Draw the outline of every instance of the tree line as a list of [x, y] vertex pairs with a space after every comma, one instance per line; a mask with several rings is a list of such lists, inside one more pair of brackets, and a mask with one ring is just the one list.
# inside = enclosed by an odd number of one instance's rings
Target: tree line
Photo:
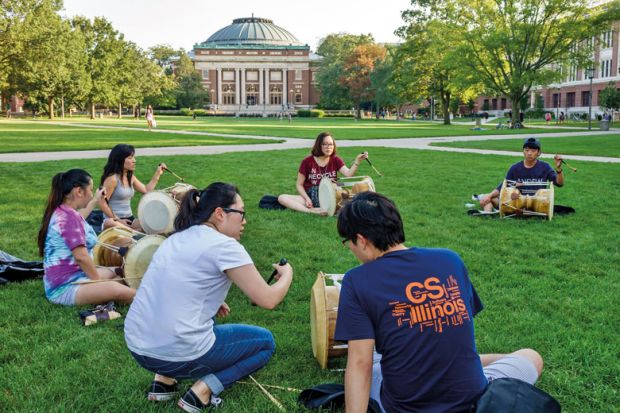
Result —
[[519, 120], [519, 111], [525, 109], [531, 90], [564, 80], [571, 69], [594, 67], [593, 54], [602, 33], [611, 29], [612, 23], [620, 18], [618, 0], [592, 8], [587, 0], [490, 0], [411, 0], [411, 9], [401, 12], [404, 23], [396, 32], [403, 41], [395, 45], [377, 45], [371, 35], [333, 34], [323, 38], [316, 52], [323, 58], [317, 81], [321, 95], [320, 106], [328, 109], [373, 108], [377, 110], [385, 106], [400, 108], [404, 104], [418, 104], [426, 100], [437, 99], [445, 123], [450, 124], [450, 113], [456, 114], [460, 105], [465, 104], [473, 110], [473, 99], [479, 95], [505, 96], [512, 102], [512, 124]]
[[194, 69], [191, 60], [183, 50], [175, 50], [165, 45], [153, 47], [147, 51], [140, 49], [135, 43], [128, 41], [104, 17], [96, 17], [91, 20], [81, 16], [61, 18], [62, 0], [3, 0], [0, 11], [0, 90], [5, 103], [13, 94], [22, 97], [27, 108], [35, 112], [44, 112], [51, 118], [59, 114], [63, 117], [68, 107], [88, 111], [93, 119], [97, 107], [113, 108], [121, 115], [123, 107], [132, 107], [134, 111], [142, 105], [151, 104], [156, 107], [173, 108], [202, 105], [208, 102], [208, 93], [203, 89], [200, 76]]

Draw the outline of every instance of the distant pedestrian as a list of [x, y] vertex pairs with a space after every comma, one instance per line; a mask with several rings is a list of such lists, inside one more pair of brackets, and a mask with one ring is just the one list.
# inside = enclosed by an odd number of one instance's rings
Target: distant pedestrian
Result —
[[552, 117], [551, 116], [551, 115], [548, 111], [545, 115], [545, 120], [547, 125], [549, 125]]
[[147, 122], [148, 129], [150, 132], [152, 128], [156, 125], [154, 117], [153, 109], [151, 105], [148, 105], [146, 110], [146, 114], [145, 114]]

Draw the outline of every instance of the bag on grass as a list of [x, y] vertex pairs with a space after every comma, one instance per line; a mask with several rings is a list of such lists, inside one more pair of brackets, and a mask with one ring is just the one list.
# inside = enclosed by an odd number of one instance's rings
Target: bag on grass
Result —
[[155, 119], [153, 119], [151, 123], [152, 127], [152, 128], [156, 128], [157, 127], [157, 123]]
[[105, 217], [102, 211], [100, 210], [94, 210], [87, 216], [86, 221], [94, 230], [97, 235], [99, 235], [102, 231], [102, 227]]
[[24, 261], [5, 252], [0, 250], [0, 286], [9, 282], [14, 282], [32, 279], [40, 278], [44, 273], [43, 263], [39, 261]]
[[260, 199], [259, 203], [259, 207], [264, 209], [277, 210], [282, 210], [287, 208], [285, 207], [278, 202], [278, 197], [271, 195], [265, 195]]
[[109, 303], [104, 305], [100, 305], [92, 309], [87, 310], [79, 312], [79, 315], [83, 325], [87, 326], [95, 324], [99, 322], [116, 319], [121, 317], [120, 313], [116, 311], [113, 301]]
[[[309, 409], [328, 409], [328, 411], [340, 411], [344, 406], [345, 398], [344, 385], [332, 383], [318, 385], [309, 389], [306, 389], [302, 391], [298, 398], [298, 402]], [[369, 399], [368, 412], [371, 413], [381, 413], [381, 410], [377, 402], [373, 399]]]
[[491, 381], [487, 388], [477, 403], [476, 413], [561, 413], [561, 406], [552, 396], [530, 384], [520, 380], [512, 378], [501, 378]]

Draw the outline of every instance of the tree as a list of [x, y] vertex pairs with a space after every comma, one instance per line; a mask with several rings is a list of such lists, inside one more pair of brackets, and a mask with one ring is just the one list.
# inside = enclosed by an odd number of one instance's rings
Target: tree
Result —
[[481, 79], [488, 91], [506, 96], [511, 100], [513, 125], [519, 118], [519, 101], [530, 92], [532, 86], [544, 86], [563, 77], [560, 68], [569, 66], [586, 67], [592, 53], [592, 48], [588, 46], [586, 40], [609, 26], [609, 22], [617, 17], [616, 6], [612, 3], [592, 9], [585, 0], [548, 0], [542, 2], [527, 0], [490, 1], [482, 0], [411, 0], [414, 6], [426, 9], [429, 13], [442, 21], [464, 28], [463, 39], [457, 50], [463, 65]]
[[365, 44], [373, 44], [374, 40], [370, 34], [366, 35], [342, 34], [331, 34], [322, 39], [317, 50], [317, 54], [322, 56], [321, 69], [318, 73], [317, 78], [317, 88], [321, 95], [319, 106], [323, 108], [336, 109], [348, 109], [353, 105], [353, 101], [349, 95], [347, 88], [339, 81], [344, 74], [344, 66], [346, 58], [350, 55], [357, 46]]
[[374, 44], [363, 44], [355, 47], [351, 53], [346, 57], [343, 67], [343, 73], [339, 79], [340, 85], [346, 89], [350, 98], [356, 107], [359, 119], [362, 103], [373, 99], [373, 91], [371, 87], [371, 74], [376, 64], [385, 58], [386, 50], [384, 47]]
[[396, 89], [392, 87], [394, 83], [393, 81], [394, 67], [394, 57], [397, 47], [391, 46], [386, 47], [387, 52], [384, 59], [376, 62], [373, 70], [370, 75], [371, 84], [370, 86], [373, 92], [376, 111], [378, 118], [380, 108], [393, 105], [397, 106], [399, 114], [401, 105], [405, 103]]
[[616, 87], [615, 82], [611, 82], [600, 92], [599, 102], [600, 106], [610, 111], [611, 111], [611, 119], [613, 119], [614, 112], [620, 110], [620, 91]]
[[178, 78], [177, 93], [177, 108], [189, 107], [200, 108], [209, 103], [209, 93], [204, 88], [202, 82], [202, 77], [195, 71], [190, 74]]

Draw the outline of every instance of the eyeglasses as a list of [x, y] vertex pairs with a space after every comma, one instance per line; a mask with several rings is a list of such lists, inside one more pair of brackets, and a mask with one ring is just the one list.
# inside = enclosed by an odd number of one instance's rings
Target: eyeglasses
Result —
[[327, 147], [332, 147], [335, 145], [331, 143], [324, 143], [320, 146]]
[[230, 213], [232, 212], [241, 214], [242, 218], [242, 220], [245, 219], [246, 213], [247, 212], [231, 208], [222, 208], [222, 210], [228, 213]]

